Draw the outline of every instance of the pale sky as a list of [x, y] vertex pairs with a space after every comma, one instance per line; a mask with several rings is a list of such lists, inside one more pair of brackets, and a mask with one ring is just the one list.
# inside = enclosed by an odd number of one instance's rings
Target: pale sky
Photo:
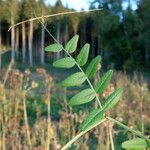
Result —
[[[68, 3], [68, 7], [71, 8], [75, 9], [76, 10], [81, 10], [83, 7], [84, 10], [88, 10], [90, 2], [89, 4], [89, 2], [93, 0], [61, 0], [64, 6], [66, 6]], [[46, 0], [46, 3], [48, 4], [51, 3], [49, 4], [54, 5], [56, 1], [57, 0]], [[135, 3], [131, 0], [131, 6], [134, 11], [137, 7]], [[127, 8], [128, 4], [126, 1], [124, 4], [123, 2], [123, 7], [124, 9]]]
[[[71, 8], [75, 9], [76, 10], [81, 10], [82, 8], [86, 10], [88, 10], [89, 6], [89, 0], [61, 0], [64, 6], [66, 6], [68, 3], [68, 7]], [[50, 3], [52, 5], [54, 5], [56, 1], [57, 0], [46, 0], [47, 4]]]

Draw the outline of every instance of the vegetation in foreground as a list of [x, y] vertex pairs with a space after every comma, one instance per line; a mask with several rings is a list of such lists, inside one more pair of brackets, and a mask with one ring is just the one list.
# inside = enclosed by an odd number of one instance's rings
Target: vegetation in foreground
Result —
[[[94, 58], [97, 54], [101, 54], [110, 66], [119, 69], [123, 68], [127, 70], [138, 69], [142, 66], [149, 67], [149, 34], [148, 30], [149, 22], [148, 23], [149, 15], [149, 0], [140, 0], [136, 11], [133, 11], [129, 5], [127, 9], [123, 11], [122, 1], [104, 1], [102, 6], [100, 1], [91, 2], [91, 8], [95, 8], [95, 2], [99, 4], [99, 8], [104, 7], [103, 12], [88, 14], [77, 15], [72, 17], [61, 16], [49, 22], [42, 18], [42, 24], [52, 28], [52, 33], [57, 35], [57, 39], [50, 39], [58, 44], [47, 46], [46, 51], [51, 51], [56, 52], [65, 50], [61, 53], [54, 55], [45, 54], [44, 49], [45, 43], [49, 41], [45, 32], [45, 26], [42, 26], [42, 33], [37, 32], [41, 26], [30, 20], [29, 23], [23, 23], [21, 27], [22, 31], [19, 34], [20, 26], [13, 26], [17, 21], [33, 17], [33, 6], [37, 6], [36, 11], [37, 15], [44, 15], [51, 10], [51, 12], [62, 12], [70, 9], [63, 7], [60, 0], [56, 1], [56, 7], [46, 6], [43, 0], [36, 1], [32, 0], [21, 1], [13, 0], [10, 2], [1, 0], [0, 5], [0, 64], [1, 68], [1, 59], [4, 60], [4, 55], [10, 48], [9, 34], [6, 34], [6, 30], [5, 26], [12, 25], [11, 32], [11, 59], [13, 63], [16, 58], [25, 62], [28, 53], [30, 66], [34, 65], [34, 59], [39, 60], [41, 64], [45, 64], [45, 56], [50, 59], [60, 59], [52, 64], [56, 67], [71, 68], [76, 65], [80, 71], [70, 76], [61, 83], [68, 88], [62, 88], [59, 83], [55, 82], [56, 76], [51, 76], [46, 70], [39, 68], [34, 71], [27, 70], [23, 71], [16, 70], [11, 63], [6, 71], [5, 69], [0, 70], [0, 103], [1, 107], [0, 116], [0, 125], [1, 129], [0, 136], [0, 148], [5, 150], [8, 149], [61, 149], [63, 150], [71, 147], [71, 149], [104, 149], [108, 150], [121, 149], [121, 147], [127, 149], [138, 149], [143, 150], [149, 147], [149, 117], [148, 119], [149, 110], [148, 106], [150, 94], [146, 82], [135, 75], [131, 78], [125, 74], [117, 73], [113, 76], [113, 80], [109, 83], [112, 76], [112, 69], [105, 73], [100, 73], [100, 57], [98, 56], [87, 65], [87, 61], [88, 55]], [[71, 53], [75, 51], [77, 47], [78, 35], [74, 37], [67, 43], [70, 34], [75, 34], [78, 32], [81, 36], [80, 44], [78, 47], [82, 51], [77, 51], [72, 55]], [[115, 111], [113, 107], [120, 99], [123, 90], [118, 87], [123, 87], [125, 92], [122, 97], [122, 101], [117, 105]], [[89, 54], [89, 44], [82, 45], [85, 40], [90, 42], [92, 51]], [[65, 49], [58, 42], [59, 40], [66, 44]], [[68, 86], [80, 86], [69, 89]], [[19, 6], [24, 10], [20, 12]], [[65, 25], [65, 30], [60, 28]], [[18, 40], [22, 35], [22, 41]], [[72, 28], [69, 33], [67, 29]], [[129, 133], [126, 131], [130, 131], [135, 134]], [[96, 98], [97, 102], [92, 100]], [[76, 142], [79, 137], [80, 141]], [[83, 29], [87, 29], [88, 33]], [[41, 38], [37, 38], [39, 34]], [[64, 55], [64, 52], [69, 56]]]
[[[50, 133], [49, 141], [52, 150], [54, 149], [58, 149], [70, 140], [74, 136], [76, 135], [79, 125], [84, 119], [95, 104], [91, 103], [85, 106], [81, 106], [74, 108], [69, 107], [67, 103], [70, 96], [78, 91], [77, 89], [71, 90], [65, 90], [61, 89], [55, 81], [56, 77], [57, 76], [53, 77], [47, 73], [44, 69], [38, 67], [37, 72], [30, 72], [28, 69], [23, 72], [20, 72], [13, 68], [9, 71], [9, 74], [4, 87], [3, 83], [6, 72], [4, 69], [1, 77], [0, 92], [1, 118], [1, 138], [0, 147], [4, 149], [11, 149], [12, 147], [15, 149], [28, 149], [29, 146], [27, 138], [27, 129], [30, 133], [30, 138], [32, 145], [32, 149], [46, 149], [47, 143], [47, 135], [48, 131], [47, 127], [48, 121], [48, 106], [47, 108], [48, 101], [47, 88], [47, 84], [49, 84], [51, 93], [50, 96], [50, 125], [49, 129]], [[111, 116], [122, 122], [131, 128], [141, 131], [144, 135], [149, 135], [150, 126], [149, 125], [150, 120], [148, 116], [149, 112], [150, 93], [146, 83], [143, 79], [136, 74], [131, 78], [127, 74], [119, 72], [115, 72], [111, 83], [107, 89], [113, 89], [119, 87], [123, 87], [124, 91], [122, 99], [117, 106], [109, 112]], [[115, 149], [121, 149], [121, 143], [126, 140], [134, 138], [134, 135], [129, 134], [125, 129], [121, 128], [110, 122], [106, 121], [105, 123], [88, 133], [83, 137], [76, 143], [77, 149], [81, 148], [85, 150], [94, 148], [101, 150], [105, 149], [108, 150], [110, 149], [110, 139], [109, 133], [111, 129]], [[23, 94], [26, 88], [31, 88], [31, 78], [39, 86], [34, 89], [30, 89], [25, 95], [27, 116], [28, 120], [28, 125], [25, 123], [24, 114]], [[48, 82], [51, 80], [50, 84]]]
[[[61, 88], [45, 70], [41, 68], [37, 69], [36, 77], [34, 71], [34, 77], [28, 69], [21, 73], [17, 70], [14, 70], [10, 64], [7, 71], [2, 72], [1, 81], [1, 94], [0, 92], [2, 110], [1, 108], [1, 147], [4, 149], [9, 149], [12, 147], [18, 149], [49, 149], [49, 145], [53, 149], [59, 149], [81, 131], [87, 130], [84, 124], [81, 130], [81, 124], [89, 114], [89, 110], [93, 110], [93, 107], [97, 108], [98, 103], [92, 101], [88, 104], [81, 106], [71, 108], [68, 104], [72, 105], [77, 104], [72, 97], [71, 103], [68, 99], [80, 91], [77, 87], [70, 90]], [[148, 113], [149, 91], [145, 82], [136, 75], [131, 79], [126, 75], [121, 73], [115, 74], [111, 84], [110, 83], [105, 92], [100, 96], [104, 107], [107, 102], [109, 95], [113, 95], [114, 89], [121, 86], [125, 89], [122, 100], [116, 108], [107, 111], [106, 115], [115, 118], [121, 122], [125, 119], [124, 123], [132, 129], [128, 131], [135, 131], [134, 128], [142, 132], [143, 134], [148, 135], [149, 127], [148, 120], [149, 122]], [[111, 148], [120, 149], [121, 143], [127, 139], [132, 139], [136, 136], [133, 136], [120, 127], [117, 126], [113, 123], [107, 120], [79, 140], [73, 147], [79, 149], [109, 149]], [[126, 143], [122, 144], [123, 147], [134, 143], [142, 139], [136, 139], [136, 141], [130, 141], [130, 144]], [[57, 61], [53, 65], [58, 67], [64, 64]], [[73, 84], [76, 82], [67, 82], [64, 79], [63, 85]], [[94, 79], [93, 83], [97, 83], [99, 72]], [[147, 143], [140, 142], [144, 145], [143, 149], [147, 147]], [[103, 118], [98, 118], [94, 124], [99, 122]], [[87, 84], [82, 85], [82, 89], [87, 88]], [[140, 132], [135, 132], [138, 136], [142, 136]], [[97, 66], [95, 73], [101, 68]], [[101, 77], [103, 78], [108, 73], [108, 72]], [[46, 49], [51, 50], [51, 46]], [[88, 125], [90, 128], [93, 123]], [[77, 56], [82, 55], [82, 52]], [[84, 101], [85, 104], [88, 101]]]

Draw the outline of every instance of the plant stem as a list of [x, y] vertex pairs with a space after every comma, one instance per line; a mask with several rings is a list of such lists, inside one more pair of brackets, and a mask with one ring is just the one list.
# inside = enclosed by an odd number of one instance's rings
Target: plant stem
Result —
[[25, 125], [27, 134], [27, 138], [29, 147], [30, 150], [32, 150], [32, 146], [30, 136], [29, 124], [28, 123], [27, 111], [26, 108], [27, 110], [26, 105], [26, 100], [25, 93], [23, 93], [23, 105], [24, 117]]
[[6, 150], [6, 145], [5, 141], [6, 143], [6, 137], [5, 139], [6, 133], [5, 129], [4, 116], [2, 116], [2, 150]]
[[97, 124], [93, 126], [92, 126], [86, 130], [83, 131], [78, 134], [64, 146], [62, 146], [64, 147], [60, 149], [62, 150], [66, 150], [68, 148], [76, 141], [83, 135], [92, 129], [100, 124], [106, 120], [106, 118], [105, 118], [102, 120]]
[[141, 133], [130, 128], [117, 120], [110, 117], [106, 117], [107, 119], [117, 124], [127, 130], [135, 134], [140, 137], [145, 139], [146, 141], [150, 142], [150, 139], [141, 134]]
[[38, 20], [44, 18], [46, 19], [47, 18], [59, 16], [73, 14], [81, 13], [92, 12], [97, 11], [101, 11], [104, 9], [102, 8], [96, 8], [98, 9], [93, 9], [86, 11], [88, 10], [74, 11], [70, 11], [64, 12], [53, 14], [42, 16], [29, 19], [15, 24], [11, 26], [10, 27], [8, 30], [9, 31], [14, 27], [15, 27], [24, 23], [26, 23], [32, 21]]
[[[62, 47], [66, 54], [75, 61], [75, 63], [79, 70], [84, 74], [89, 85], [94, 92], [96, 97], [96, 99], [101, 109], [102, 109], [102, 106], [97, 94], [95, 91], [93, 86], [88, 78], [83, 70], [73, 57], [70, 55], [68, 51], [65, 51], [67, 50], [63, 47]], [[45, 29], [50, 36], [52, 37], [55, 42], [59, 44], [59, 43], [56, 38], [52, 35], [43, 23], [43, 21], [42, 23], [39, 19], [39, 21]]]
[[6, 72], [4, 76], [5, 77], [3, 82], [3, 86], [5, 86], [9, 73], [12, 67], [13, 63], [11, 62], [8, 67]]
[[71, 140], [64, 146], [63, 147], [61, 150], [66, 150], [68, 148], [76, 141], [83, 135], [87, 132], [83, 131], [81, 132]]
[[[74, 60], [76, 65], [83, 74], [84, 74], [89, 85], [94, 92], [96, 97], [96, 99], [101, 109], [102, 107], [102, 106], [97, 94], [95, 91], [93, 86], [88, 78], [83, 70], [73, 57], [63, 48], [63, 49], [69, 57], [73, 59]], [[54, 37], [54, 39], [55, 39], [55, 38]]]
[[[76, 65], [80, 71], [84, 74], [88, 83], [91, 88], [95, 93], [95, 96], [100, 108], [102, 109], [102, 106], [98, 96], [93, 87], [93, 86], [88, 78], [85, 73], [80, 66], [76, 61], [63, 46], [62, 48], [68, 56], [74, 60]], [[115, 123], [131, 132], [142, 138], [143, 138], [149, 142], [150, 140], [146, 137], [140, 133], [132, 129], [118, 121], [110, 117], [106, 117], [106, 118], [99, 123], [99, 124], [103, 122], [107, 119]], [[70, 141], [60, 150], [66, 150], [68, 148], [83, 135], [90, 130], [98, 125], [98, 124], [95, 125], [86, 130], [81, 132]], [[42, 25], [47, 32], [53, 39], [55, 42], [59, 44], [59, 43], [56, 38], [52, 35], [43, 23], [44, 22], [40, 21], [40, 18], [36, 17], [36, 18]]]
[[47, 150], [49, 150], [50, 146], [50, 135], [51, 121], [50, 115], [51, 107], [50, 98], [51, 100], [50, 96], [51, 98], [50, 93], [50, 87], [48, 84], [48, 86], [47, 89], [48, 87], [47, 92], [47, 107], [48, 111], [47, 114], [48, 112], [47, 116], [48, 114], [47, 123], [47, 133], [48, 131], [47, 136]]
[[115, 150], [114, 145], [113, 137], [112, 132], [112, 126], [111, 122], [107, 123], [109, 124], [108, 127], [110, 140], [111, 145], [111, 149], [114, 150]]

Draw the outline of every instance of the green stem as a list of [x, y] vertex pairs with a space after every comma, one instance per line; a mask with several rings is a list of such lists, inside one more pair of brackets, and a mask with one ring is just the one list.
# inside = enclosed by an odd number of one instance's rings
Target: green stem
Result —
[[24, 113], [23, 111], [24, 115], [24, 119], [26, 130], [26, 132], [27, 136], [26, 134], [27, 138], [28, 144], [29, 145], [29, 149], [32, 150], [32, 145], [30, 136], [30, 132], [28, 120], [27, 113], [26, 99], [26, 97], [25, 93], [26, 95], [25, 91], [22, 96], [24, 97], [22, 97], [23, 99], [23, 109]]
[[5, 86], [9, 73], [12, 67], [13, 63], [11, 62], [8, 67], [6, 72], [4, 76], [5, 77], [3, 82], [3, 86]]
[[132, 129], [120, 122], [115, 119], [114, 119], [110, 117], [106, 117], [107, 119], [117, 124], [127, 130], [133, 133], [142, 138], [143, 138], [149, 142], [150, 142], [150, 139], [149, 139], [143, 135], [139, 132]]
[[[100, 123], [105, 121], [107, 119], [115, 123], [131, 132], [142, 138], [143, 138], [149, 142], [150, 140], [146, 137], [140, 133], [130, 128], [118, 121], [110, 117], [107, 117], [99, 123], [100, 125]], [[74, 60], [76, 65], [82, 73], [84, 73], [85, 76], [88, 83], [91, 88], [95, 93], [96, 99], [101, 109], [102, 109], [102, 106], [97, 94], [94, 89], [93, 86], [88, 78], [85, 73], [76, 61], [68, 52], [69, 51], [64, 50], [66, 49], [64, 47], [63, 49], [68, 56]], [[98, 124], [95, 125], [86, 130], [81, 132], [70, 141], [60, 150], [66, 150], [68, 148], [83, 135], [90, 130], [98, 125]], [[38, 19], [39, 21], [47, 32], [54, 40], [55, 42], [59, 44], [59, 43], [55, 38], [49, 31], [45, 26], [40, 20], [41, 19]]]
[[100, 124], [106, 120], [106, 118], [105, 118], [98, 123], [92, 126], [86, 130], [83, 131], [78, 134], [64, 146], [60, 149], [62, 150], [66, 150], [67, 149], [76, 141], [83, 135], [92, 129]]
[[97, 102], [98, 101], [100, 108], [102, 108], [102, 106], [97, 94], [95, 91], [93, 86], [88, 78], [83, 70], [73, 57], [63, 48], [63, 49], [69, 57], [73, 59], [74, 60], [76, 65], [83, 74], [84, 74], [89, 85], [94, 92], [96, 97]]
[[76, 141], [83, 135], [87, 132], [82, 132], [84, 131], [81, 132], [71, 140], [64, 146], [63, 147], [61, 150], [66, 150], [68, 148]]
[[[96, 97], [96, 99], [101, 109], [102, 109], [102, 106], [97, 94], [95, 91], [93, 86], [88, 78], [83, 70], [73, 57], [70, 55], [68, 51], [65, 51], [67, 50], [63, 47], [62, 47], [65, 52], [68, 56], [74, 60], [76, 65], [83, 74], [84, 74], [89, 85], [94, 92]], [[59, 44], [59, 43], [56, 38], [52, 35], [43, 23], [39, 20], [39, 21], [43, 26], [47, 32], [53, 39], [55, 42]]]

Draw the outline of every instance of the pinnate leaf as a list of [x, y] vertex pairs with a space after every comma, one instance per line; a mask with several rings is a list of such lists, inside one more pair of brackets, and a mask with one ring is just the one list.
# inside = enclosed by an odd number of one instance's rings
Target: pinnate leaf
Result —
[[65, 80], [61, 82], [61, 85], [65, 87], [74, 86], [80, 86], [86, 79], [86, 77], [83, 72], [79, 72], [75, 73], [66, 78]]
[[65, 68], [72, 68], [75, 64], [75, 60], [73, 58], [69, 57], [65, 57], [65, 58], [60, 59], [54, 62], [53, 65], [54, 67]]
[[77, 63], [81, 66], [85, 65], [87, 61], [88, 58], [90, 45], [89, 44], [85, 44], [78, 55], [76, 59]]
[[145, 150], [145, 149], [147, 146], [147, 142], [144, 140], [146, 139], [136, 138], [135, 139], [126, 141], [122, 143], [122, 148], [124, 148], [128, 150]]
[[74, 105], [78, 105], [82, 104], [87, 103], [93, 100], [95, 97], [96, 96], [94, 90], [93, 90], [89, 88], [90, 89], [85, 89], [80, 92], [71, 98], [69, 102], [69, 105], [73, 106]]
[[92, 111], [86, 118], [83, 123], [81, 127], [81, 130], [86, 130], [92, 126], [93, 126], [98, 123], [102, 120], [104, 119], [104, 111], [101, 109], [96, 109]]
[[95, 90], [98, 94], [102, 94], [105, 90], [110, 82], [113, 72], [112, 70], [109, 70], [107, 73], [102, 76], [96, 84], [94, 90], [95, 88]]
[[111, 94], [107, 97], [106, 101], [103, 106], [103, 110], [105, 111], [110, 109], [118, 102], [122, 95], [123, 91], [123, 89], [119, 88], [116, 90]]
[[102, 57], [98, 56], [94, 58], [88, 66], [86, 71], [86, 75], [90, 78], [93, 78], [98, 70], [98, 67], [101, 60], [101, 58]]
[[45, 51], [50, 52], [60, 52], [63, 48], [61, 44], [55, 43], [56, 44], [52, 44], [46, 47], [45, 50]]
[[70, 39], [66, 45], [65, 49], [70, 53], [72, 53], [76, 50], [79, 37], [79, 35], [76, 35], [74, 36]]

